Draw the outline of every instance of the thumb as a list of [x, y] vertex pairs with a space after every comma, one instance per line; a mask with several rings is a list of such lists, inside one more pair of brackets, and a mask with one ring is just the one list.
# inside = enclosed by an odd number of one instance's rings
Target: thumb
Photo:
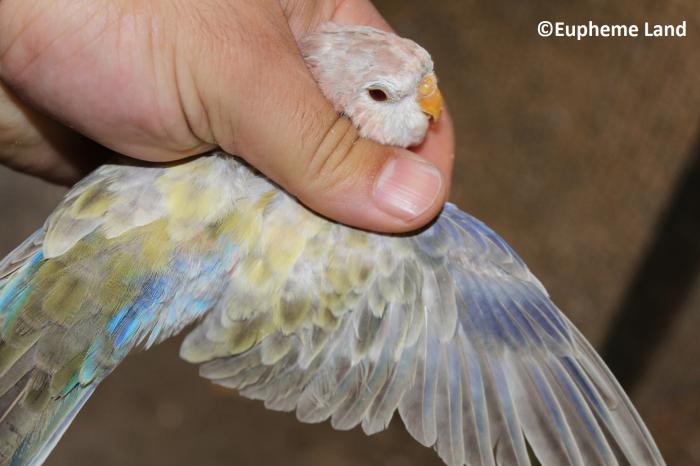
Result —
[[391, 232], [409, 231], [421, 227], [437, 215], [444, 201], [446, 191], [442, 173], [431, 163], [406, 150], [382, 146], [370, 141], [358, 138], [357, 131], [346, 117], [330, 116], [310, 122], [316, 132], [315, 146], [295, 155], [296, 163], [304, 169], [290, 170], [290, 191], [296, 191], [299, 199], [313, 209], [335, 220], [367, 229]]
[[[302, 58], [282, 14], [277, 25], [258, 24], [248, 30], [256, 37], [247, 41], [248, 51], [244, 54], [237, 48], [218, 48], [214, 54], [219, 57], [213, 68], [212, 52], [193, 54], [200, 58], [190, 68], [196, 71], [193, 79], [207, 118], [213, 140], [229, 153], [239, 154], [310, 208], [331, 219], [361, 228], [387, 232], [403, 232], [419, 228], [436, 216], [445, 200], [447, 188], [446, 177], [434, 164], [409, 151], [385, 146], [360, 138], [357, 131], [347, 118], [339, 116], [320, 91]], [[246, 25], [255, 24], [255, 19], [247, 18]], [[206, 47], [217, 46], [212, 40]]]
[[[307, 206], [325, 216], [340, 222], [366, 229], [390, 232], [410, 231], [421, 227], [437, 215], [444, 201], [446, 191], [442, 173], [431, 163], [404, 149], [387, 147], [359, 137], [356, 129], [347, 118], [338, 116], [325, 102], [319, 102], [319, 108], [301, 112], [302, 115], [313, 115], [305, 120], [294, 119], [262, 123], [257, 137], [269, 143], [263, 152], [242, 150], [252, 164], [258, 167]], [[307, 99], [301, 105], [311, 105]]]

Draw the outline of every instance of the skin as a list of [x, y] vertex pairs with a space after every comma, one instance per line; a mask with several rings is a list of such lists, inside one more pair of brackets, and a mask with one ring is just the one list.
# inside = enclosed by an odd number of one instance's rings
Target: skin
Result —
[[[51, 0], [1, 0], [0, 15], [0, 164], [63, 184], [71, 184], [114, 152], [149, 161], [173, 161], [221, 147], [226, 151], [240, 155], [311, 208], [331, 219], [358, 227], [387, 232], [409, 231], [423, 226], [437, 214], [446, 198], [454, 153], [453, 128], [448, 114], [432, 126], [424, 143], [412, 150], [414, 158], [406, 151], [360, 139], [346, 119], [340, 118], [321, 94], [298, 51], [297, 41], [324, 21], [366, 25], [389, 30], [389, 26], [368, 0], [197, 0]], [[394, 159], [414, 160], [401, 166], [399, 185], [412, 186], [411, 163], [430, 163], [442, 174], [436, 183], [413, 183], [422, 201], [417, 213], [409, 214], [386, 205], [391, 194], [375, 186], [384, 168]], [[415, 162], [415, 153], [424, 161]]]

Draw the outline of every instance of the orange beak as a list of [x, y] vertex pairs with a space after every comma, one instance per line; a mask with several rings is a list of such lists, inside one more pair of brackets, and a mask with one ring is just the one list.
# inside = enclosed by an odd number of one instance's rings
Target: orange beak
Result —
[[418, 85], [417, 94], [417, 100], [423, 112], [427, 114], [435, 122], [439, 121], [444, 105], [442, 96], [437, 86], [437, 79], [434, 73], [430, 73], [424, 77]]

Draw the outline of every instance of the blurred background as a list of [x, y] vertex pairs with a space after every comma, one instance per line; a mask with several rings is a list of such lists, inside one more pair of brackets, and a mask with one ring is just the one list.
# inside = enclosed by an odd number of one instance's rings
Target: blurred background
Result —
[[[494, 228], [520, 253], [557, 303], [603, 355], [631, 395], [670, 465], [700, 465], [700, 309], [700, 287], [696, 278], [700, 256], [700, 12], [694, 0], [638, 0], [555, 2], [542, 0], [442, 1], [438, 2], [376, 0], [377, 5], [398, 32], [421, 43], [432, 53], [457, 129], [458, 144], [452, 200]], [[95, 393], [46, 464], [53, 465], [237, 465], [344, 466], [359, 465], [408, 466], [441, 464], [433, 452], [414, 443], [396, 419], [388, 431], [367, 439], [361, 431], [333, 432], [328, 424], [302, 425], [290, 414], [267, 412], [261, 404], [218, 389], [198, 377], [196, 368], [177, 359], [178, 340], [129, 358]], [[0, 254], [4, 255], [41, 224], [64, 190], [0, 168], [0, 209], [5, 219], [0, 235]], [[582, 40], [538, 37], [536, 27], [541, 20], [604, 24], [687, 23], [687, 37], [662, 39], [601, 38]]]

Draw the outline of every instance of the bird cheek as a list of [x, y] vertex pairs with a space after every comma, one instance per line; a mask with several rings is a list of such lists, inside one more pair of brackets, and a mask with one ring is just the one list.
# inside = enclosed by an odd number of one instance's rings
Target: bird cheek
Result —
[[418, 145], [424, 140], [428, 130], [429, 130], [430, 120], [426, 115], [420, 112], [420, 114], [416, 114], [411, 127], [407, 132], [410, 141], [407, 145], [410, 147]]
[[357, 128], [366, 128], [371, 126], [375, 126], [375, 112], [373, 112], [371, 104], [360, 100], [350, 105], [346, 106], [345, 113]]

